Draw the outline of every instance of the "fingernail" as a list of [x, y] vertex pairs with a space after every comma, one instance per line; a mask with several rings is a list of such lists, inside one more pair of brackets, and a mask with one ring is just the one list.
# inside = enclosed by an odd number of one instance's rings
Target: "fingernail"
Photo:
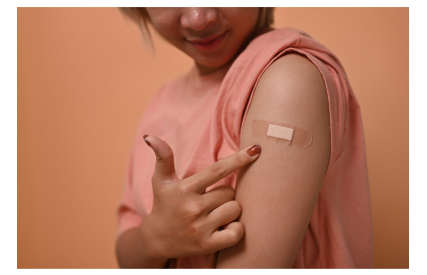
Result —
[[253, 157], [257, 155], [261, 152], [261, 147], [259, 145], [255, 145], [246, 150], [246, 154], [250, 157]]
[[147, 145], [151, 147], [151, 146], [150, 142], [146, 140], [146, 137], [148, 137], [148, 135], [144, 135], [143, 138]]

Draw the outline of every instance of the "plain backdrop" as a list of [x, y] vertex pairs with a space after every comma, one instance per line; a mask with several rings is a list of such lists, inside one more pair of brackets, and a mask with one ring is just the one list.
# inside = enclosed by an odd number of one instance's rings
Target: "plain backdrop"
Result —
[[[162, 84], [188, 70], [192, 64], [192, 60], [153, 34], [155, 51], [151, 51], [145, 46], [138, 28], [115, 8], [18, 8], [18, 93], [18, 196], [17, 200], [18, 220], [18, 268], [118, 268], [115, 256], [116, 211], [124, 186], [126, 169], [138, 122], [151, 97]], [[361, 107], [365, 133], [374, 229], [374, 268], [409, 268], [409, 8], [276, 8], [274, 28], [291, 27], [303, 30], [332, 50], [342, 62]]]

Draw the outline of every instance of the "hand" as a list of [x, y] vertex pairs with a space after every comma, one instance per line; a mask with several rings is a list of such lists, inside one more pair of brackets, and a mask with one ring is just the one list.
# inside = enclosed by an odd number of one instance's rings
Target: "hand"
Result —
[[[175, 171], [173, 152], [169, 145], [161, 139], [154, 136], [144, 136], [146, 141], [156, 154], [156, 161], [155, 170], [152, 178], [153, 194], [154, 199], [152, 211], [144, 221], [140, 229], [140, 237], [144, 236], [145, 240], [149, 247], [143, 247], [149, 250], [153, 258], [174, 258], [211, 253], [234, 245], [242, 238], [244, 231], [243, 225], [239, 222], [232, 222], [240, 216], [241, 208], [238, 202], [234, 201], [235, 193], [234, 189], [227, 185], [219, 186], [206, 193], [204, 189], [258, 158], [261, 148], [257, 145], [247, 148], [217, 162], [198, 173], [182, 180], [179, 179]], [[228, 224], [224, 230], [219, 230], [220, 226]]]

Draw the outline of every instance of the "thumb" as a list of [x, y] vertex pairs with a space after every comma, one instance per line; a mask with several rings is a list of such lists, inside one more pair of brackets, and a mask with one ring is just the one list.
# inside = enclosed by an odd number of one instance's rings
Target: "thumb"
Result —
[[156, 161], [155, 170], [153, 175], [153, 179], [158, 180], [180, 180], [176, 174], [174, 163], [174, 157], [173, 152], [169, 145], [164, 141], [158, 137], [145, 135], [143, 137], [148, 146], [152, 148], [156, 156]]

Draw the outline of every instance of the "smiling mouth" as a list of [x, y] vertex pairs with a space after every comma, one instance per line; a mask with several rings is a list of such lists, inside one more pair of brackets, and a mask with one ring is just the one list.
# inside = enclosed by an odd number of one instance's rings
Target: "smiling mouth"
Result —
[[219, 35], [212, 38], [196, 40], [192, 41], [188, 40], [192, 45], [198, 49], [203, 50], [209, 50], [214, 48], [219, 45], [225, 36], [227, 32], [226, 30], [225, 32]]

